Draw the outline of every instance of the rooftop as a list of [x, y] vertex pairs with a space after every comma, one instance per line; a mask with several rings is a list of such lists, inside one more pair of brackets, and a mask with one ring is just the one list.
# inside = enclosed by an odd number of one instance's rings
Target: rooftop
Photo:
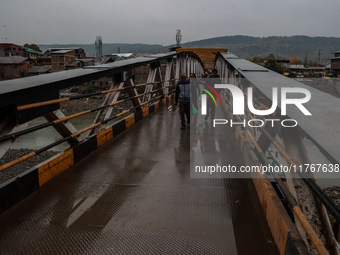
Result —
[[46, 65], [42, 66], [34, 66], [27, 71], [29, 73], [46, 73], [51, 71], [52, 67], [51, 65]]
[[59, 50], [51, 52], [51, 54], [63, 54], [74, 51], [75, 50], [71, 50], [70, 49], [66, 50]]
[[19, 47], [20, 47], [22, 46], [12, 43], [0, 43], [0, 45], [11, 45]]
[[134, 54], [132, 53], [114, 53], [111, 55], [119, 57], [126, 57], [124, 58], [130, 57]]
[[43, 55], [43, 53], [39, 51], [26, 47], [23, 47], [23, 48], [26, 52], [33, 53], [41, 55]]
[[79, 60], [74, 60], [66, 64], [67, 67], [75, 67], [80, 63], [82, 62]]
[[304, 65], [289, 65], [288, 68], [293, 69], [305, 69]]
[[28, 59], [28, 58], [23, 57], [19, 56], [12, 56], [8, 57], [0, 57], [0, 64], [19, 64]]

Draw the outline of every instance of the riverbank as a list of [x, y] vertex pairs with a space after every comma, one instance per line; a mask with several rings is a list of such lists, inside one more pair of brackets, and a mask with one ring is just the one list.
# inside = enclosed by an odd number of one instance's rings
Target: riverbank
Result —
[[[84, 111], [91, 109], [94, 109], [98, 107], [102, 106], [104, 100], [104, 96], [95, 96], [97, 97], [84, 98], [63, 102], [60, 104], [60, 108], [64, 113], [70, 112], [74, 113]], [[117, 105], [113, 106], [113, 112], [119, 113], [122, 110], [130, 109], [133, 106], [131, 101], [124, 101]]]
[[323, 189], [327, 196], [328, 196], [334, 201], [336, 205], [340, 208], [340, 188], [338, 185], [337, 187], [333, 186], [335, 187], [330, 187]]
[[88, 98], [82, 98], [80, 99], [63, 102], [60, 104], [60, 108], [62, 111], [69, 112], [78, 112], [87, 110], [95, 108], [101, 106], [102, 103], [104, 99], [102, 98], [104, 97], [92, 97]]

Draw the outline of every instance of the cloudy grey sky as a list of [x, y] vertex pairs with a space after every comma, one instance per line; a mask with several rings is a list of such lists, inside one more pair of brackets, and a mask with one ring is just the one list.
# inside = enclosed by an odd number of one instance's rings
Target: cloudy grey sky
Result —
[[104, 43], [151, 43], [167, 45], [175, 43], [176, 29], [182, 29], [183, 42], [191, 41], [226, 35], [243, 35], [260, 36], [283, 35], [299, 35], [340, 37], [340, 0], [216, 0], [94, 0], [0, 0], [0, 42], [49, 44], [47, 43], [93, 43], [97, 35], [102, 36]]

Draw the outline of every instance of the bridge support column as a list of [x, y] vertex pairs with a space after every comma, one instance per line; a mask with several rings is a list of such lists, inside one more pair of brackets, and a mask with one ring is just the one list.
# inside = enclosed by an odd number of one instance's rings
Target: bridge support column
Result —
[[167, 64], [166, 69], [164, 81], [165, 79], [165, 81], [162, 86], [167, 88], [165, 88], [163, 89], [163, 93], [167, 95], [165, 96], [168, 97], [168, 95], [166, 94], [169, 90], [168, 86], [172, 83], [169, 81], [171, 78], [172, 71], [173, 67], [173, 62], [171, 58], [167, 60]]
[[[138, 93], [134, 83], [132, 79], [129, 79], [125, 81], [124, 85], [125, 87], [129, 87], [134, 86], [134, 88], [131, 88], [127, 89], [127, 91], [130, 97], [134, 97], [138, 95]], [[141, 111], [141, 107], [137, 107], [137, 106], [140, 106], [141, 104], [141, 100], [139, 96], [138, 98], [131, 99], [135, 108], [136, 106], [136, 111]]]
[[[147, 80], [147, 83], [151, 83], [155, 82], [156, 76], [158, 71], [159, 74], [158, 77], [161, 81], [162, 80], [160, 67], [158, 62], [156, 66], [156, 64], [150, 65], [150, 69]], [[154, 84], [149, 84], [151, 85], [146, 85], [144, 92], [144, 93], [148, 93], [152, 91], [154, 86]], [[149, 101], [151, 97], [151, 94], [146, 94], [148, 95], [144, 95], [142, 101], [143, 102]]]
[[[95, 124], [102, 121], [110, 116], [113, 110], [113, 107], [109, 107], [103, 109], [98, 112], [93, 124]], [[117, 92], [108, 93], [105, 98], [102, 104], [102, 106], [110, 104], [116, 102], [119, 96], [120, 92], [121, 91], [115, 91]], [[113, 83], [109, 89], [112, 90], [110, 89], [122, 88], [124, 84], [125, 83], [120, 81], [122, 80], [121, 74], [119, 74], [112, 78], [113, 82]], [[94, 134], [96, 133], [103, 128], [104, 125], [100, 125], [100, 126], [95, 128], [90, 131], [89, 136]]]
[[[73, 126], [71, 122], [67, 121], [66, 122], [60, 123], [56, 125], [54, 125], [54, 127], [59, 134], [64, 138], [65, 138], [77, 132], [77, 129]], [[45, 119], [49, 122], [56, 121], [54, 120], [60, 119], [65, 117], [64, 113], [59, 109], [58, 110], [51, 112], [45, 115], [44, 114]], [[71, 145], [79, 143], [81, 140], [78, 138], [73, 138], [67, 141], [70, 143]]]

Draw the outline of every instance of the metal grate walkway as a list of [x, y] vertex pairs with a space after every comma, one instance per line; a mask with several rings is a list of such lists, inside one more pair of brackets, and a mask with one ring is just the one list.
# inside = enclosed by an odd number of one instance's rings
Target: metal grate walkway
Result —
[[[126, 131], [48, 184], [0, 216], [0, 254], [7, 254], [276, 254], [276, 248], [272, 240], [250, 180], [196, 179], [190, 179], [189, 167], [190, 155], [189, 130], [181, 131], [178, 113], [161, 110]], [[231, 163], [241, 163], [236, 148], [230, 148]], [[226, 139], [232, 143], [233, 134], [226, 134]]]

